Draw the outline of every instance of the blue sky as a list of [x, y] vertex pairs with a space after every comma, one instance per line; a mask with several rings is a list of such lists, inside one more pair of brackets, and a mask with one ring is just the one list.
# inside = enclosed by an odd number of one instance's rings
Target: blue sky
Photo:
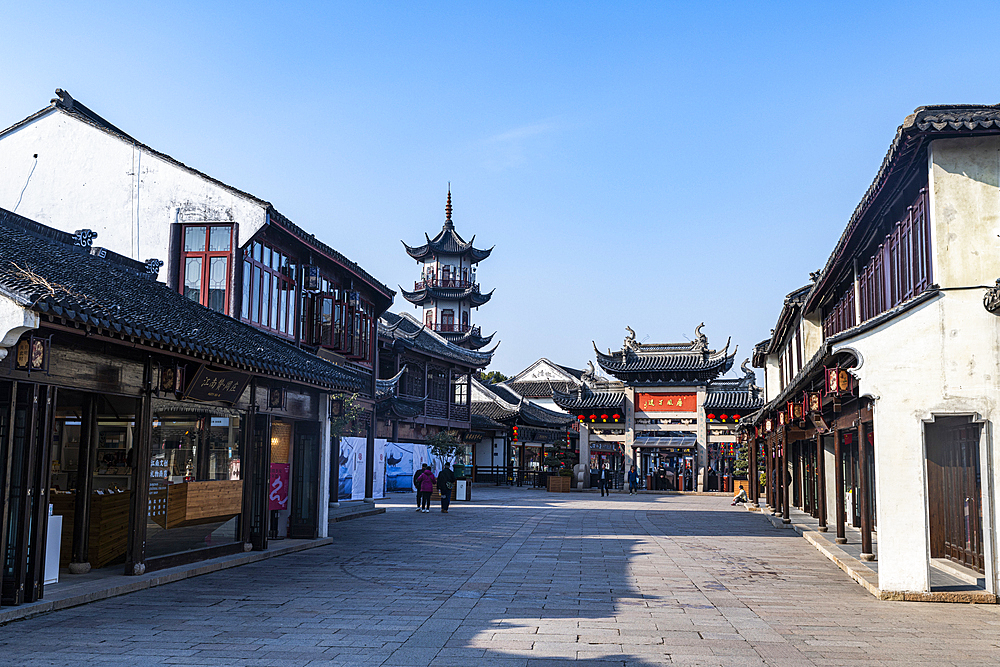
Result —
[[[821, 267], [880, 164], [897, 127], [915, 107], [930, 103], [999, 103], [996, 69], [1000, 5], [977, 5], [974, 11], [943, 11], [940, 3], [645, 3], [545, 2], [405, 3], [95, 2], [18, 3], [5, 8], [0, 55], [0, 126], [6, 126], [45, 106], [58, 86], [144, 143], [263, 199], [392, 286], [411, 284], [419, 272], [398, 241], [418, 242], [441, 227], [447, 183], [452, 182], [457, 230], [496, 250], [477, 272], [481, 284], [497, 293], [472, 319], [502, 341], [492, 368], [511, 374], [541, 356], [578, 368], [594, 357], [590, 344], [619, 349], [628, 324], [642, 341], [673, 342], [690, 338], [701, 321], [714, 347], [731, 335], [743, 359], [774, 324], [784, 295], [808, 281], [808, 273]], [[417, 312], [399, 296], [392, 310]]]

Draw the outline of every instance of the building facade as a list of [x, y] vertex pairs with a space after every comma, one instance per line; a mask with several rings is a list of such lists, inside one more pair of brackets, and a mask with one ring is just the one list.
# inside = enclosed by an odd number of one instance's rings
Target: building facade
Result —
[[[735, 456], [736, 425], [741, 418], [754, 411], [762, 401], [754, 384], [754, 373], [744, 365], [744, 380], [728, 380], [720, 377], [732, 368], [736, 352], [729, 353], [729, 341], [722, 350], [710, 349], [707, 336], [702, 333], [703, 324], [695, 328], [695, 341], [688, 343], [645, 344], [635, 341], [635, 332], [630, 328], [620, 351], [603, 353], [594, 346], [599, 367], [617, 379], [623, 387], [597, 386], [557, 401], [588, 427], [581, 434], [581, 453], [593, 428], [598, 442], [620, 442], [643, 476], [650, 476], [664, 468], [678, 490], [714, 491], [725, 490], [726, 475]], [[618, 396], [624, 390], [624, 413], [610, 412], [620, 405]], [[614, 414], [620, 414], [621, 419], [615, 422]]]
[[761, 491], [772, 509], [788, 520], [791, 506], [816, 515], [821, 527], [836, 528], [838, 541], [846, 540], [845, 524], [859, 527], [863, 559], [876, 558], [872, 536], [877, 531], [878, 582], [882, 596], [915, 599], [935, 590], [937, 572], [963, 572], [985, 592], [996, 595], [999, 558], [996, 548], [998, 502], [997, 442], [993, 437], [1000, 419], [994, 399], [1000, 388], [1000, 353], [998, 229], [1000, 222], [1000, 106], [934, 106], [918, 108], [899, 128], [872, 185], [856, 209], [821, 271], [785, 299], [773, 334], [755, 349], [754, 364], [766, 371], [767, 406], [747, 426], [748, 443], [763, 452], [769, 479]]
[[358, 377], [293, 345], [198, 304], [155, 280], [156, 268], [0, 209], [0, 460], [0, 535], [3, 583], [0, 604], [18, 604], [43, 598], [45, 582], [106, 567], [131, 575], [236, 552], [267, 549], [269, 538], [284, 536], [313, 539], [324, 531], [326, 503], [320, 474], [323, 444], [331, 436], [325, 416], [337, 396], [361, 389]]
[[[193, 301], [324, 358], [358, 380], [358, 389], [347, 396], [363, 409], [352, 428], [367, 439], [369, 460], [373, 457], [377, 319], [392, 303], [394, 293], [351, 260], [293, 223], [267, 201], [219, 181], [141, 143], [60, 89], [47, 107], [0, 132], [0, 203], [63, 232], [79, 234], [122, 256], [149, 263], [158, 279]], [[323, 442], [322, 470], [314, 473], [329, 480], [330, 444]], [[370, 492], [373, 477], [369, 473], [366, 486]]]

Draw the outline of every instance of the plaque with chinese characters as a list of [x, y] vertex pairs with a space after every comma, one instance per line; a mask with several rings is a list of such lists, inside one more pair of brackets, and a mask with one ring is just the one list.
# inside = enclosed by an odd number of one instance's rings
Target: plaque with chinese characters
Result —
[[652, 412], [697, 412], [697, 395], [693, 393], [651, 393], [635, 392], [635, 410], [647, 413]]
[[250, 379], [248, 374], [233, 371], [212, 369], [203, 365], [197, 371], [187, 387], [185, 394], [186, 398], [202, 401], [220, 401], [232, 404], [238, 401]]

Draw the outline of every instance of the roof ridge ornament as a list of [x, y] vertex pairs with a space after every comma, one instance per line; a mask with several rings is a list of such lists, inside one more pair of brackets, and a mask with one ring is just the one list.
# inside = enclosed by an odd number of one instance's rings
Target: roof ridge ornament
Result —
[[636, 336], [635, 331], [628, 326], [624, 327], [628, 333], [623, 342], [622, 352], [624, 353], [628, 350], [637, 351], [641, 345], [636, 342]]
[[709, 341], [707, 336], [701, 332], [706, 323], [702, 322], [695, 328], [695, 339], [692, 343], [692, 350], [703, 354], [708, 352], [708, 347]]

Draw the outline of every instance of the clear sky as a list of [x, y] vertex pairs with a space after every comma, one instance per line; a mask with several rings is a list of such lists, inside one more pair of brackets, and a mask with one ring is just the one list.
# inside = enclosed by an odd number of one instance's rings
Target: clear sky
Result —
[[[416, 244], [443, 224], [447, 182], [452, 183], [457, 231], [496, 251], [477, 272], [483, 288], [497, 293], [472, 319], [502, 342], [491, 368], [513, 375], [541, 356], [580, 369], [594, 355], [590, 344], [619, 349], [628, 324], [647, 342], [682, 342], [703, 320], [713, 348], [732, 336], [743, 360], [775, 323], [784, 295], [808, 281], [808, 272], [820, 268], [874, 176], [900, 122], [920, 104], [1000, 103], [997, 68], [1000, 2], [962, 8], [938, 3], [666, 2], [297, 2], [7, 2], [0, 45], [0, 126], [5, 127], [45, 106], [58, 86], [144, 143], [263, 199], [391, 286], [412, 284], [419, 271], [399, 242]], [[393, 310], [417, 312], [398, 295]]]

